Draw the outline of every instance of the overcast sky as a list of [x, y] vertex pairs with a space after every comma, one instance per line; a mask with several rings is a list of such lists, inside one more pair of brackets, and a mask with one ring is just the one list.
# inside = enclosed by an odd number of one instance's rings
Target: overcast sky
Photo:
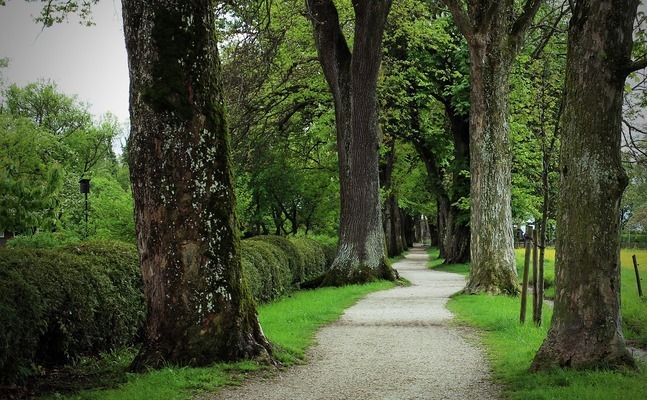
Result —
[[69, 22], [56, 25], [50, 28], [44, 28], [35, 22], [33, 16], [38, 15], [43, 3], [39, 1], [29, 3], [23, 0], [8, 0], [6, 7], [0, 7], [0, 58], [9, 57], [9, 67], [3, 72], [6, 82], [21, 85], [41, 79], [50, 79], [56, 83], [61, 91], [69, 95], [78, 95], [79, 100], [90, 104], [90, 110], [97, 117], [107, 112], [114, 113], [123, 124], [128, 118], [128, 85], [129, 81], [121, 15], [121, 4], [119, 0], [101, 0], [93, 9], [93, 18], [96, 25], [91, 27], [81, 26], [76, 18], [71, 18]]

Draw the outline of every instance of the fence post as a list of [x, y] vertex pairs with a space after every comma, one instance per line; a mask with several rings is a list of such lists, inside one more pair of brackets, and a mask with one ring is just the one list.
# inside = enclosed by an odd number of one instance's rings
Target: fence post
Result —
[[523, 275], [522, 285], [521, 302], [520, 319], [520, 323], [525, 323], [527, 303], [528, 280], [530, 259], [532, 242], [533, 232], [533, 227], [529, 226], [526, 226], [525, 241], [525, 257]]
[[635, 273], [637, 284], [639, 298], [643, 296], [642, 290], [640, 277], [638, 267], [637, 259], [635, 253], [632, 257]]

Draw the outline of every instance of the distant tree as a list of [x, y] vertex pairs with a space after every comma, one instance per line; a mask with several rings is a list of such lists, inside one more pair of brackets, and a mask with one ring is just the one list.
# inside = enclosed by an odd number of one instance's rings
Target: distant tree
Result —
[[186, 1], [178, 0], [145, 2], [134, 0], [124, 0], [123, 5], [124, 27], [130, 74], [131, 135], [129, 143], [130, 171], [134, 194], [137, 237], [148, 309], [143, 345], [132, 368], [160, 367], [169, 363], [188, 365], [206, 365], [218, 361], [253, 357], [268, 353], [270, 348], [260, 328], [252, 298], [242, 275], [229, 152], [229, 140], [225, 120], [219, 56], [215, 36], [215, 2], [211, 0]]
[[511, 184], [512, 152], [507, 118], [508, 114], [509, 75], [516, 55], [521, 47], [524, 36], [543, 0], [525, 0], [520, 12], [516, 13], [514, 0], [491, 1], [483, 0], [468, 0], [466, 10], [461, 0], [443, 0], [449, 8], [457, 26], [466, 38], [470, 54], [470, 121], [471, 229], [471, 269], [465, 291], [470, 292], [514, 293], [518, 292], [513, 241], [511, 207]]
[[334, 263], [322, 283], [330, 285], [339, 285], [369, 281], [377, 278], [394, 279], [394, 273], [386, 262], [379, 190], [379, 155], [380, 137], [378, 128], [377, 95], [376, 91], [382, 51], [382, 40], [386, 19], [391, 6], [391, 0], [358, 0], [353, 2], [354, 16], [354, 28], [353, 47], [351, 51], [341, 26], [337, 9], [333, 0], [307, 0], [307, 12], [314, 29], [315, 43], [324, 73], [334, 100], [341, 202], [338, 251]]
[[56, 217], [56, 196], [61, 188], [63, 175], [63, 167], [57, 160], [57, 153], [64, 152], [55, 137], [40, 129], [27, 119], [0, 112], [0, 232], [31, 233], [42, 224], [51, 224]]
[[567, 61], [566, 92], [562, 122], [562, 141], [560, 167], [561, 180], [557, 225], [556, 295], [553, 316], [547, 337], [536, 355], [531, 368], [537, 370], [559, 367], [568, 368], [635, 367], [635, 362], [625, 347], [620, 314], [620, 200], [627, 183], [627, 176], [621, 164], [621, 131], [623, 98], [626, 77], [632, 72], [647, 67], [647, 56], [632, 62], [633, 25], [640, 0], [575, 0], [570, 23]]

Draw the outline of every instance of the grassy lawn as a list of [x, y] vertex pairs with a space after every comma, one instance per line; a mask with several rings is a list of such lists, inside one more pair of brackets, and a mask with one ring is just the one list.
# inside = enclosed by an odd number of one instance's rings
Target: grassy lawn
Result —
[[[631, 249], [622, 249], [621, 254], [621, 286], [622, 300], [621, 309], [625, 335], [627, 339], [638, 341], [642, 346], [647, 346], [647, 297], [638, 298], [635, 276], [631, 256], [636, 254], [641, 274], [643, 290], [647, 294], [647, 250]], [[547, 248], [545, 254], [545, 275], [546, 298], [553, 298], [555, 293], [554, 282], [554, 272], [555, 248]], [[431, 249], [429, 253], [431, 257], [430, 268], [467, 275], [469, 271], [469, 264], [442, 265], [442, 260], [438, 259], [438, 249]], [[518, 273], [521, 280], [524, 258], [524, 249], [515, 249]]]
[[559, 370], [546, 373], [530, 374], [528, 370], [533, 357], [546, 335], [551, 315], [551, 307], [546, 307], [542, 327], [537, 329], [532, 323], [521, 326], [518, 322], [519, 302], [518, 298], [502, 296], [476, 295], [460, 295], [455, 297], [448, 303], [448, 307], [456, 316], [456, 321], [476, 327], [482, 332], [483, 341], [493, 368], [495, 379], [503, 383], [506, 397], [511, 399], [536, 400], [544, 399], [601, 400], [617, 399], [628, 400], [641, 400], [646, 398], [645, 391], [647, 379], [647, 370], [644, 366], [640, 372], [621, 373], [606, 371], [592, 371], [582, 372]]
[[[500, 296], [476, 295], [458, 295], [448, 303], [448, 308], [455, 314], [457, 322], [476, 327], [480, 330], [496, 379], [504, 384], [506, 397], [512, 399], [534, 400], [545, 399], [583, 399], [600, 400], [615, 399], [632, 400], [645, 399], [645, 383], [647, 379], [647, 369], [644, 365], [640, 373], [622, 373], [606, 371], [581, 372], [558, 370], [546, 373], [531, 374], [527, 371], [535, 353], [545, 338], [552, 314], [552, 307], [544, 307], [542, 328], [537, 328], [531, 323], [522, 326], [518, 323], [519, 307], [519, 298]], [[622, 270], [622, 311], [626, 337], [647, 344], [647, 299], [638, 299], [631, 255], [636, 253], [643, 277], [647, 276], [647, 250], [623, 250], [621, 254]], [[430, 268], [467, 275], [469, 271], [469, 264], [443, 265], [436, 249], [430, 249]], [[554, 249], [546, 249], [546, 268], [547, 294], [554, 295]], [[517, 269], [522, 272], [524, 254], [523, 249], [516, 249]]]
[[[320, 327], [337, 319], [346, 309], [368, 293], [393, 287], [394, 283], [381, 281], [366, 285], [356, 285], [339, 288], [326, 288], [315, 290], [297, 292], [276, 302], [259, 307], [259, 317], [265, 333], [275, 346], [275, 357], [287, 366], [303, 360], [307, 348], [313, 343], [315, 333]], [[113, 389], [88, 390], [70, 396], [52, 395], [47, 399], [77, 399], [110, 400], [161, 399], [170, 400], [191, 398], [196, 392], [212, 391], [221, 386], [240, 382], [247, 372], [259, 370], [266, 367], [255, 362], [248, 362], [218, 364], [205, 368], [177, 368], [171, 367], [143, 374], [128, 374], [123, 377], [124, 383]], [[112, 363], [106, 370], [123, 375], [126, 367], [130, 362], [134, 353], [130, 351], [112, 359]]]

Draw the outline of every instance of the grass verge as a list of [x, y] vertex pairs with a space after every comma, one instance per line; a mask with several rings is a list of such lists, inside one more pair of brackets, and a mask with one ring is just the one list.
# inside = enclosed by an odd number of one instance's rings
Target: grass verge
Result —
[[542, 327], [538, 328], [531, 323], [521, 326], [518, 321], [519, 303], [518, 298], [502, 296], [478, 295], [459, 295], [450, 300], [447, 307], [457, 316], [455, 321], [478, 328], [481, 332], [496, 379], [504, 384], [506, 398], [527, 400], [570, 399], [606, 400], [613, 399], [634, 400], [645, 399], [645, 383], [647, 379], [647, 370], [643, 367], [641, 371], [624, 373], [608, 371], [571, 371], [561, 370], [532, 374], [527, 371], [535, 353], [545, 338], [552, 313], [551, 308], [546, 307]]
[[[635, 273], [633, 267], [631, 256], [636, 253], [643, 284], [643, 290], [647, 290], [647, 250], [631, 249], [621, 249], [621, 291], [622, 297], [621, 310], [623, 321], [623, 332], [626, 338], [635, 345], [647, 348], [647, 296], [639, 299], [637, 291]], [[546, 298], [550, 299], [554, 298], [555, 292], [554, 282], [555, 270], [555, 248], [547, 248], [545, 254], [545, 289]], [[438, 258], [438, 249], [429, 249], [430, 260], [429, 268], [436, 270], [458, 273], [464, 275], [469, 275], [469, 264], [459, 264], [447, 265], [443, 264], [443, 260]], [[522, 275], [524, 259], [524, 249], [515, 249], [516, 264], [520, 281]]]
[[[302, 361], [306, 350], [313, 342], [315, 333], [320, 327], [337, 319], [345, 309], [369, 293], [390, 288], [396, 285], [392, 282], [380, 281], [365, 285], [354, 285], [338, 288], [324, 288], [315, 290], [298, 292], [272, 303], [259, 307], [259, 319], [266, 335], [276, 347], [275, 357], [287, 366]], [[135, 352], [131, 352], [116, 359], [110, 371], [123, 373], [125, 383], [115, 388], [108, 389], [86, 390], [76, 394], [66, 396], [57, 394], [47, 396], [46, 399], [119, 400], [159, 399], [174, 400], [187, 399], [200, 392], [211, 391], [228, 384], [235, 384], [242, 381], [245, 373], [259, 370], [266, 367], [255, 362], [221, 363], [205, 368], [184, 368], [170, 367], [143, 374], [126, 374], [125, 370]]]

